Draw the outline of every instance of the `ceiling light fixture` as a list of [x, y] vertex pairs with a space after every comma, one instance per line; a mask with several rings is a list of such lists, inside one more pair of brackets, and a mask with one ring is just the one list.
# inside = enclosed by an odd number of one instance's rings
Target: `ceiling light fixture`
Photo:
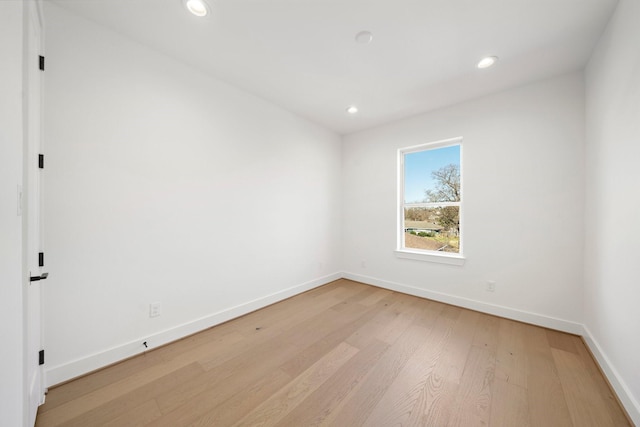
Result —
[[362, 31], [358, 33], [357, 33], [355, 37], [355, 39], [358, 43], [363, 44], [367, 44], [371, 42], [373, 38], [372, 32], [368, 31]]
[[184, 0], [185, 8], [194, 15], [199, 17], [203, 17], [207, 15], [209, 11], [208, 6], [204, 0]]
[[498, 59], [498, 57], [494, 56], [487, 56], [489, 57], [485, 57], [478, 62], [477, 67], [481, 69], [488, 68], [494, 65]]
[[356, 114], [358, 112], [358, 108], [356, 106], [352, 105], [346, 109], [347, 113], [352, 114]]

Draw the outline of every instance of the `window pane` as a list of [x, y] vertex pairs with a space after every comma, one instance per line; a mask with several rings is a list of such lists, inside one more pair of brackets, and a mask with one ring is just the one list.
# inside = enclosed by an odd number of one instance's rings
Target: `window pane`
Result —
[[405, 248], [459, 253], [460, 239], [459, 210], [459, 206], [443, 206], [439, 207], [422, 208], [418, 207], [404, 208], [404, 218]]
[[460, 145], [445, 147], [404, 154], [404, 203], [432, 202], [460, 202]]

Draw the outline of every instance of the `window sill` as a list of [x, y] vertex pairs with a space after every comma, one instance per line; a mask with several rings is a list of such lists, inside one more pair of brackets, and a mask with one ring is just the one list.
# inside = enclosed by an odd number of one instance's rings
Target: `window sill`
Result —
[[465, 257], [458, 254], [427, 252], [412, 251], [405, 249], [400, 250], [395, 250], [396, 257], [398, 258], [445, 264], [461, 266], [465, 264]]

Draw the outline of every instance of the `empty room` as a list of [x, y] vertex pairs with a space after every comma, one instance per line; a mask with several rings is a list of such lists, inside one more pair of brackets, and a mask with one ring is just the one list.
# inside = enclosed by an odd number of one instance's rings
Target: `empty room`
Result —
[[640, 222], [640, 3], [636, 0], [272, 0], [4, 0], [0, 2], [0, 332], [0, 427], [97, 426], [575, 426], [640, 426]]

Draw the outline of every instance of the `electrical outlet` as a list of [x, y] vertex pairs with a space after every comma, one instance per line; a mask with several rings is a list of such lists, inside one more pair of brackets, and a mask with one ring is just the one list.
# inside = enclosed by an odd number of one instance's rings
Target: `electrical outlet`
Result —
[[489, 292], [495, 292], [496, 281], [487, 281], [486, 284], [486, 290]]
[[162, 306], [161, 302], [154, 302], [149, 305], [149, 317], [151, 317], [151, 318], [160, 316], [162, 311]]

